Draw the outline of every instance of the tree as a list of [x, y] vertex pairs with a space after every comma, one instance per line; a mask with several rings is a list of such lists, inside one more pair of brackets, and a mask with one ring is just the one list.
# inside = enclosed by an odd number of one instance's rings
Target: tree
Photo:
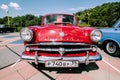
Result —
[[[113, 2], [111, 3], [106, 3], [100, 6], [96, 6], [95, 8], [90, 9], [86, 9], [86, 10], [75, 13], [75, 15], [80, 16], [77, 18], [83, 22], [88, 23], [92, 26], [101, 27], [111, 27], [120, 17], [120, 2]], [[91, 15], [88, 15], [89, 14]]]
[[0, 24], [4, 24], [4, 22], [2, 18], [0, 18]]

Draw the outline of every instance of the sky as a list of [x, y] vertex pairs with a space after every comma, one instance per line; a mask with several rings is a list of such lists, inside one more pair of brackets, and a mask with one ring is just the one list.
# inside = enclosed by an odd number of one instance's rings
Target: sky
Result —
[[32, 14], [36, 16], [43, 15], [51, 13], [65, 13], [72, 14], [76, 12], [91, 8], [93, 8], [97, 6], [99, 6], [105, 3], [112, 2], [120, 2], [120, 0], [0, 0], [0, 18], [2, 18], [6, 16], [8, 14], [5, 12], [9, 12], [9, 16], [13, 17], [26, 15], [27, 14]]

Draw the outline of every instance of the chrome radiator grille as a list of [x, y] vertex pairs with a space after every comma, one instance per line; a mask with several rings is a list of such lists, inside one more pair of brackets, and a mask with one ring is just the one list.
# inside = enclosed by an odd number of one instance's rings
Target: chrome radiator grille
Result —
[[[97, 49], [98, 48], [94, 45], [82, 43], [75, 43], [71, 42], [73, 43], [68, 42], [70, 43], [66, 42], [44, 42], [40, 43], [28, 44], [26, 44], [26, 50], [29, 51], [42, 51], [53, 52], [57, 52], [61, 53], [70, 52], [85, 51], [96, 51]], [[36, 46], [38, 47], [33, 47]]]

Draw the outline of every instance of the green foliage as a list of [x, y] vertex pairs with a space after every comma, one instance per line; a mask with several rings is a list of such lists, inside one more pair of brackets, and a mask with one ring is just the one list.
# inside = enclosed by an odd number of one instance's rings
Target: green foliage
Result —
[[20, 30], [24, 27], [18, 27], [15, 29], [15, 33], [16, 32], [22, 31]]
[[2, 18], [0, 18], [0, 24], [3, 24], [4, 22]]
[[79, 24], [80, 27], [86, 27], [91, 25], [84, 23]]
[[100, 6], [98, 6], [94, 8], [89, 9], [75, 13], [75, 14], [78, 18], [80, 20], [84, 23], [89, 24], [92, 26], [99, 27], [111, 27], [120, 17], [120, 2], [113, 2], [111, 3], [106, 3]]
[[[15, 32], [19, 31], [24, 27], [26, 27], [36, 25], [40, 25], [41, 23], [42, 16], [37, 17], [39, 16], [35, 16], [31, 14], [27, 14], [24, 16], [17, 16], [13, 18], [11, 17], [9, 17], [10, 21], [10, 27], [12, 28], [16, 28], [15, 31]], [[2, 18], [0, 18], [0, 24], [5, 24], [7, 27], [8, 22], [7, 24], [8, 20], [8, 17], [6, 16]]]

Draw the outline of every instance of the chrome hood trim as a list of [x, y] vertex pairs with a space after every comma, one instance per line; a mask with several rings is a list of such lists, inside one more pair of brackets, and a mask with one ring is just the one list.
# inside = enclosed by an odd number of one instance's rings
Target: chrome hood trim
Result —
[[30, 44], [26, 44], [26, 46], [39, 45], [83, 45], [90, 46], [91, 44], [80, 43], [68, 42], [42, 42], [40, 43], [36, 43]]

